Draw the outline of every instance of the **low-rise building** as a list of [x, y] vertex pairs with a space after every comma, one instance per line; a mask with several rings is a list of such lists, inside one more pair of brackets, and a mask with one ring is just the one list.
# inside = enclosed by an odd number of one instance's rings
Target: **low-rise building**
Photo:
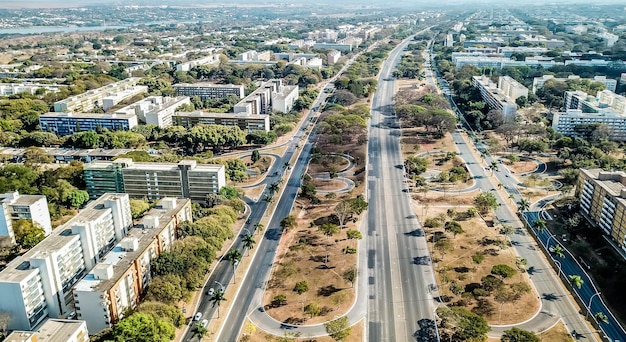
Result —
[[286, 113], [290, 112], [299, 96], [299, 87], [296, 85], [292, 86], [286, 86], [280, 87], [279, 91], [271, 93], [271, 98], [272, 110], [275, 111]]
[[3, 340], [6, 342], [89, 342], [90, 340], [86, 322], [81, 320], [53, 319], [48, 319], [39, 327], [37, 331], [14, 331]]
[[176, 70], [183, 71], [188, 71], [197, 66], [210, 64], [212, 65], [219, 64], [219, 55], [213, 54], [211, 54], [211, 55], [197, 59], [186, 62], [181, 63], [176, 65]]
[[0, 301], [0, 311], [8, 312], [11, 318], [7, 325], [10, 330], [32, 330], [47, 318], [63, 318], [75, 310], [71, 287], [77, 282], [106, 255], [116, 243], [122, 239], [132, 225], [129, 198], [127, 194], [106, 194], [91, 202], [75, 216], [66, 223], [54, 229], [50, 235], [26, 253], [11, 261], [0, 273], [0, 291], [3, 295]]
[[337, 50], [332, 50], [327, 53], [327, 63], [330, 65], [334, 64], [338, 62], [340, 57], [341, 57], [341, 52]]
[[174, 84], [173, 87], [176, 91], [178, 95], [189, 96], [189, 97], [198, 96], [201, 100], [221, 98], [227, 97], [229, 95], [235, 95], [241, 99], [243, 99], [245, 95], [245, 88], [243, 85], [223, 84], [199, 83], [188, 84], [186, 83]]
[[242, 113], [220, 113], [197, 111], [192, 112], [177, 112], [174, 116], [175, 125], [190, 128], [200, 124], [214, 124], [228, 126], [236, 126], [244, 131], [248, 132], [263, 131], [268, 132], [270, 129], [270, 124], [269, 115], [261, 115]]
[[84, 113], [62, 112], [51, 112], [40, 115], [39, 120], [40, 126], [42, 131], [49, 132], [62, 136], [69, 135], [79, 132], [87, 131], [91, 130], [95, 131], [100, 129], [119, 130], [123, 130], [128, 131], [138, 124], [137, 116], [134, 114], [116, 114]]
[[254, 50], [250, 50], [242, 53], [238, 55], [238, 60], [243, 61], [270, 61], [271, 55], [271, 51], [267, 50], [269, 51], [258, 52]]
[[593, 225], [599, 228], [604, 234], [608, 236], [615, 246], [626, 253], [626, 173], [622, 172], [608, 172], [601, 169], [580, 169], [578, 181], [576, 188], [576, 195], [579, 200], [580, 208], [583, 215]]
[[215, 194], [226, 184], [225, 177], [225, 167], [221, 165], [199, 165], [193, 160], [184, 160], [178, 163], [144, 163], [134, 162], [129, 158], [120, 158], [111, 162], [101, 161], [95, 161], [84, 166], [84, 174], [87, 190], [91, 198], [96, 198], [103, 193], [114, 191], [122, 191], [134, 198], [146, 198], [150, 200], [156, 200], [167, 197], [189, 198], [193, 201], [200, 202], [205, 200], [207, 194]]
[[54, 84], [25, 83], [0, 83], [0, 96], [7, 96], [22, 93], [36, 94], [38, 92], [42, 91], [54, 93], [58, 92], [61, 86]]
[[46, 197], [42, 195], [21, 195], [17, 191], [9, 193], [0, 194], [0, 236], [8, 236], [12, 242], [15, 243], [15, 239], [12, 222], [16, 220], [24, 219], [32, 221], [36, 225], [42, 228], [46, 236], [50, 234], [52, 230], [51, 221]]
[[133, 77], [82, 93], [54, 103], [54, 112], [87, 112], [96, 108], [100, 108], [106, 111], [116, 104], [137, 95], [147, 92], [147, 87], [137, 85], [141, 78]]
[[155, 125], [161, 128], [172, 126], [172, 116], [180, 106], [190, 104], [190, 98], [186, 96], [171, 97], [155, 96], [151, 96], [128, 106], [120, 109], [115, 112], [117, 114], [132, 114], [137, 116], [139, 120], [149, 125]]
[[[183, 222], [192, 220], [191, 203], [190, 199], [164, 198], [144, 216], [139, 224], [129, 231], [128, 235], [121, 240], [85, 277], [74, 286], [73, 293], [77, 318], [86, 321], [88, 329], [94, 333], [110, 327], [121, 318], [127, 309], [134, 309], [145, 292], [151, 279], [150, 263], [161, 253], [168, 250], [175, 240], [177, 227]], [[103, 308], [97, 311], [93, 308]]]

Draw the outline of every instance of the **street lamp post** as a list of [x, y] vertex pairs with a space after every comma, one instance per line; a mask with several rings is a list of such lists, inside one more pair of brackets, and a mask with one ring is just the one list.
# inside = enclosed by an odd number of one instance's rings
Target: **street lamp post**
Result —
[[439, 306], [438, 305], [434, 307], [433, 313], [435, 329], [437, 337], [437, 342], [441, 342], [440, 339], [440, 335], [438, 329], [437, 321], [437, 317], [436, 310], [437, 310]]
[[215, 281], [213, 282], [219, 285], [220, 285], [220, 291], [223, 292], [224, 292], [225, 288], [224, 285], [217, 281]]
[[557, 260], [553, 258], [552, 259], [555, 263], [556, 265], [557, 263], [558, 271], [558, 276], [560, 276], [562, 271], [562, 267], [561, 263]]
[[597, 292], [593, 295], [592, 295], [587, 306], [587, 312], [585, 317], [588, 318], [588, 315], [591, 310], [591, 306], [593, 298], [600, 295], [602, 293], [598, 292]]
[[242, 228], [242, 231], [243, 229], [246, 233], [247, 231], [247, 235], [252, 235], [248, 229], [246, 228]]

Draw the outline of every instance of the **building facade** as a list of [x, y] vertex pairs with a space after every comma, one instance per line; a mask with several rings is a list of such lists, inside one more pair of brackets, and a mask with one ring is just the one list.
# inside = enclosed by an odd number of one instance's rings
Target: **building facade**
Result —
[[200, 124], [214, 124], [228, 126], [237, 126], [242, 130], [248, 132], [262, 131], [269, 132], [270, 128], [270, 124], [269, 115], [251, 115], [244, 113], [219, 113], [197, 111], [193, 112], [177, 112], [174, 116], [174, 121], [175, 125], [190, 128]]
[[584, 126], [599, 124], [606, 125], [610, 130], [609, 140], [618, 141], [626, 141], [626, 115], [621, 115], [610, 111], [598, 113], [586, 113], [581, 110], [575, 110], [569, 109], [565, 112], [561, 112], [553, 113], [553, 118], [552, 127], [555, 131], [567, 136], [576, 137], [584, 137]]
[[[545, 82], [553, 79], [560, 82], [566, 82], [572, 80], [581, 80], [580, 76], [575, 75], [571, 75], [566, 78], [556, 78], [552, 75], [544, 75], [541, 77], [537, 77], [533, 79], [533, 84], [532, 89], [533, 93], [535, 93], [544, 86]], [[581, 79], [584, 80], [588, 80], [592, 82], [599, 82], [605, 85], [605, 89], [615, 92], [617, 85], [617, 80], [611, 79], [604, 76], [596, 76], [592, 79]]]
[[54, 112], [44, 114], [40, 115], [39, 120], [41, 130], [63, 136], [70, 135], [78, 132], [89, 131], [91, 130], [96, 131], [101, 129], [118, 130], [127, 131], [138, 125], [136, 114], [108, 114], [86, 113]]
[[0, 273], [0, 293], [4, 293], [0, 303], [0, 311], [5, 311], [12, 315], [7, 327], [12, 330], [32, 330], [47, 318], [62, 318], [74, 311], [72, 288], [88, 271], [101, 261], [103, 256], [125, 235], [132, 225], [129, 198], [127, 194], [106, 194], [96, 200], [91, 202], [73, 218], [63, 225], [56, 228], [49, 236], [26, 253], [11, 261]]
[[223, 84], [199, 83], [188, 84], [186, 83], [182, 83], [178, 84], [174, 84], [173, 87], [176, 91], [178, 95], [191, 97], [196, 96], [200, 97], [201, 100], [223, 98], [227, 97], [229, 95], [235, 95], [241, 99], [243, 99], [245, 95], [245, 88], [243, 85]]
[[171, 163], [135, 163], [129, 158], [119, 158], [112, 162], [100, 161], [95, 161], [84, 166], [84, 175], [88, 193], [93, 198], [97, 198], [102, 193], [119, 189], [123, 187], [123, 191], [133, 198], [146, 198], [150, 200], [156, 200], [167, 197], [189, 198], [193, 201], [203, 202], [208, 194], [215, 194], [226, 184], [225, 175], [225, 167], [221, 165], [197, 165], [196, 161], [190, 160], [183, 160], [177, 164]]
[[498, 86], [486, 76], [472, 76], [472, 85], [478, 88], [485, 103], [492, 109], [500, 110], [503, 114], [505, 118], [512, 118], [516, 115], [517, 105], [515, 101], [519, 96], [525, 96], [522, 94], [528, 94], [528, 89], [523, 86], [509, 77], [500, 77]]
[[29, 220], [43, 229], [46, 236], [50, 234], [52, 230], [51, 221], [46, 197], [42, 195], [21, 195], [16, 191], [10, 193], [0, 194], [0, 236], [6, 236], [10, 238], [11, 242], [15, 243], [15, 240], [12, 221], [23, 219]]
[[54, 84], [41, 84], [33, 83], [35, 84], [25, 83], [0, 83], [0, 96], [7, 96], [22, 93], [36, 94], [37, 92], [42, 91], [54, 93], [58, 92], [61, 86]]
[[176, 237], [176, 231], [180, 223], [192, 220], [191, 203], [190, 199], [162, 198], [158, 204], [145, 215], [137, 227], [131, 230], [128, 235], [124, 238], [79, 282], [74, 286], [73, 293], [77, 318], [86, 321], [88, 329], [94, 333], [110, 327], [121, 318], [127, 309], [136, 307], [139, 303], [140, 297], [144, 294], [151, 279], [150, 262], [164, 251], [169, 250]]
[[626, 173], [622, 172], [607, 172], [600, 169], [580, 169], [576, 193], [579, 200], [580, 209], [583, 214], [593, 225], [597, 227], [614, 242], [616, 246], [626, 253]]

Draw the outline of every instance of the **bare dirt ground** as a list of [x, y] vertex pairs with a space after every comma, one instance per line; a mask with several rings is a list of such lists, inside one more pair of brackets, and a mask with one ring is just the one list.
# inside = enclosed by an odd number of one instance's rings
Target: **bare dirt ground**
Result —
[[312, 176], [319, 173], [326, 172], [330, 169], [334, 169], [336, 171], [342, 170], [350, 165], [350, 162], [346, 158], [342, 156], [332, 155], [325, 155], [317, 162], [313, 162], [309, 163], [308, 168], [308, 173]]
[[522, 160], [518, 162], [511, 163], [504, 159], [503, 164], [507, 165], [505, 166], [510, 169], [512, 173], [517, 174], [521, 174], [534, 171], [537, 167], [537, 163], [533, 161], [523, 160]]
[[[454, 237], [452, 233], [445, 233], [443, 228], [425, 228], [426, 235], [434, 262], [439, 288], [439, 294], [449, 299], [448, 304], [455, 303], [478, 312], [491, 324], [510, 324], [524, 321], [532, 317], [539, 308], [539, 303], [536, 293], [532, 290], [522, 295], [519, 299], [505, 303], [501, 306], [495, 299], [493, 295], [484, 296], [477, 299], [464, 293], [469, 292], [481, 283], [481, 278], [488, 275], [494, 265], [505, 264], [515, 268], [517, 257], [512, 248], [508, 246], [506, 237], [498, 233], [499, 227], [494, 228], [493, 223], [488, 217], [485, 223], [480, 217], [474, 217], [464, 221], [458, 221], [465, 232]], [[453, 220], [445, 214], [449, 208], [455, 210], [454, 206], [433, 206], [429, 208], [425, 216], [419, 205], [413, 209], [423, 223], [426, 218], [442, 217], [447, 221]], [[452, 242], [454, 248], [443, 254], [437, 249], [433, 250], [434, 242], [444, 235]], [[515, 276], [504, 280], [505, 285], [520, 282], [531, 286], [525, 274], [519, 273]], [[472, 257], [477, 254], [484, 255], [484, 260], [478, 264], [473, 261]], [[463, 290], [460, 291], [452, 290], [453, 285]], [[455, 209], [460, 212], [464, 209]]]
[[267, 185], [258, 185], [260, 186], [255, 186], [257, 187], [243, 189], [245, 196], [246, 196], [252, 199], [258, 198], [264, 190], [266, 186]]
[[[239, 338], [238, 342], [248, 342], [261, 341], [272, 342], [279, 341], [280, 337], [275, 336], [264, 332], [256, 328], [248, 319]], [[361, 321], [351, 327], [351, 334], [342, 342], [360, 342], [364, 340], [364, 321]], [[334, 342], [335, 340], [328, 336], [319, 337], [293, 336], [293, 342]], [[287, 334], [285, 337], [292, 337]]]
[[340, 190], [347, 186], [343, 181], [335, 179], [323, 179], [317, 178], [313, 180], [313, 182], [318, 190], [329, 191], [335, 191]]

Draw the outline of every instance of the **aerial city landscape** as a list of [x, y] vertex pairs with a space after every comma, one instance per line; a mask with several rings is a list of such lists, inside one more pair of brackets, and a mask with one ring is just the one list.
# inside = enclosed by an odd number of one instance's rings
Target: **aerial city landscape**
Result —
[[445, 4], [422, 1], [244, 1], [239, 3], [131, 0], [5, 1], [0, 6], [0, 342], [334, 341], [503, 342], [626, 341], [626, 187], [626, 4], [619, 1], [453, 1]]

